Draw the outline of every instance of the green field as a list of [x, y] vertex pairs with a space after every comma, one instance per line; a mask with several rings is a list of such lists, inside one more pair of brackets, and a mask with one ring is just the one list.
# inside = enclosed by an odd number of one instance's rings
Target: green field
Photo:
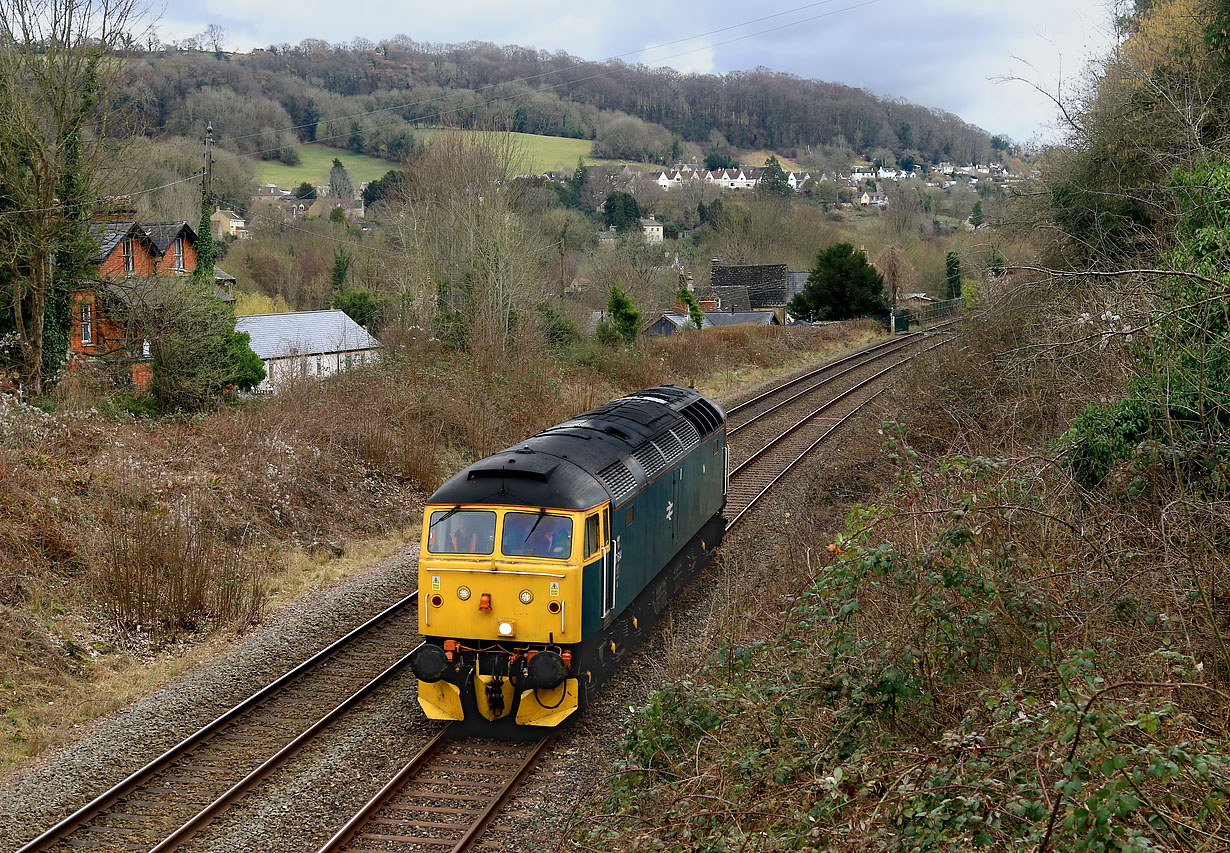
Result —
[[353, 153], [320, 145], [303, 145], [298, 148], [302, 162], [297, 166], [291, 166], [275, 161], [259, 161], [256, 166], [256, 182], [261, 185], [273, 183], [284, 189], [292, 189], [305, 181], [315, 186], [328, 184], [333, 159], [337, 157], [342, 162], [355, 185], [380, 178], [391, 169], [397, 168], [397, 164], [377, 158]]
[[[522, 149], [528, 161], [525, 171], [536, 174], [551, 171], [572, 171], [580, 158], [588, 165], [621, 165], [621, 161], [596, 158], [592, 156], [593, 142], [587, 140], [545, 136], [522, 133], [511, 133], [510, 135]], [[429, 128], [415, 128], [414, 135], [427, 142], [433, 137], [450, 131], [445, 129]], [[465, 134], [491, 133], [494, 131], [474, 131], [462, 130], [457, 132]], [[642, 163], [645, 169], [658, 168]]]
[[[304, 145], [299, 148], [301, 163], [297, 166], [290, 166], [274, 161], [259, 161], [256, 167], [256, 180], [258, 184], [274, 183], [284, 189], [291, 189], [305, 181], [315, 185], [327, 184], [333, 158], [341, 159], [355, 185], [380, 178], [397, 164], [377, 158], [319, 145]], [[519, 133], [511, 135], [522, 149], [526, 159], [525, 171], [536, 174], [551, 171], [572, 171], [580, 158], [588, 165], [618, 166], [622, 161], [594, 158], [591, 154], [593, 145], [592, 141]], [[418, 139], [428, 144], [432, 138], [448, 131], [436, 128], [416, 128], [413, 132]], [[660, 167], [649, 164], [631, 164], [641, 166], [647, 174], [654, 174]], [[458, 132], [465, 134], [491, 133], [491, 131], [463, 131]]]

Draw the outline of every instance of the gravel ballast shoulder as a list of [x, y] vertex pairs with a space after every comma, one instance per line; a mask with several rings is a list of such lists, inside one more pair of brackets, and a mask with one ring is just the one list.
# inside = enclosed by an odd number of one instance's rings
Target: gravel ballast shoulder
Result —
[[[356, 578], [291, 603], [210, 662], [132, 705], [91, 724], [78, 742], [44, 757], [38, 764], [10, 777], [0, 795], [0, 850], [15, 848], [290, 668], [413, 589], [418, 559], [413, 550], [383, 561]], [[815, 473], [799, 472], [736, 533], [605, 688], [584, 719], [568, 729], [545, 762], [524, 783], [497, 824], [517, 827], [514, 833], [489, 832], [485, 840], [515, 851], [542, 842], [550, 850], [574, 816], [580, 797], [600, 782], [619, 752], [631, 708], [644, 705], [650, 691], [681, 670], [681, 660], [697, 661], [704, 653], [726, 584], [725, 565], [736, 559], [743, 566], [757, 562], [739, 558], [760, 549], [766, 533], [762, 522], [792, 505], [791, 492]], [[308, 747], [191, 842], [186, 849], [218, 851], [303, 850], [324, 842], [439, 726], [422, 718], [414, 700], [413, 679], [410, 675], [381, 689], [335, 732]], [[771, 380], [720, 401], [728, 407], [811, 367]], [[407, 637], [407, 651], [418, 639]]]

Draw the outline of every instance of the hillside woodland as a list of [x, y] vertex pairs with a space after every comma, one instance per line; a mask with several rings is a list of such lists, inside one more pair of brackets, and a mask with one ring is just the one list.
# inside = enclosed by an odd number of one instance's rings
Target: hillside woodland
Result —
[[[627, 733], [624, 759], [577, 817], [575, 845], [587, 850], [1224, 850], [1230, 842], [1230, 565], [1227, 561], [1230, 394], [1230, 163], [1226, 159], [1230, 110], [1230, 6], [1221, 0], [1162, 0], [1143, 5], [1123, 21], [1124, 39], [1097, 70], [1082, 98], [1063, 104], [1069, 135], [1050, 153], [1037, 189], [1012, 206], [1000, 233], [1032, 234], [1034, 261], [1019, 263], [985, 298], [959, 342], [918, 369], [917, 384], [883, 408], [883, 426], [861, 438], [867, 462], [820, 474], [802, 490], [801, 509], [766, 530], [761, 553], [727, 558], [733, 600], [702, 659], [637, 711]], [[765, 596], [765, 562], [772, 566], [779, 595]], [[847, 515], [839, 496], [853, 492], [862, 502]]]
[[213, 120], [220, 141], [239, 152], [295, 162], [297, 143], [325, 140], [333, 145], [399, 162], [415, 147], [414, 127], [440, 125], [479, 130], [500, 130], [595, 140], [595, 155], [667, 164], [681, 158], [680, 144], [777, 150], [789, 156], [827, 146], [916, 158], [920, 162], [986, 162], [992, 153], [990, 135], [951, 114], [873, 95], [863, 90], [763, 70], [717, 75], [687, 74], [618, 62], [602, 63], [520, 47], [486, 44], [432, 45], [397, 36], [375, 43], [360, 39], [348, 45], [309, 39], [297, 45], [273, 45], [246, 55], [207, 51], [194, 43], [148, 51], [130, 50], [129, 83], [116, 94], [132, 111], [132, 126], [147, 134], [199, 138], [205, 122]]

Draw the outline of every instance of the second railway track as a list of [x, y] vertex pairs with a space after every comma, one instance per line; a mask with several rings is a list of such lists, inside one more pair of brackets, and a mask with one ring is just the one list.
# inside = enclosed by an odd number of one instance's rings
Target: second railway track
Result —
[[[69, 849], [170, 851], [180, 846], [327, 726], [400, 671], [416, 633], [415, 591], [244, 701], [22, 847], [17, 853]], [[463, 851], [474, 848], [506, 799], [549, 748], [552, 738], [533, 744], [512, 744], [473, 739], [448, 741], [446, 728], [416, 754], [322, 849], [320, 853], [429, 850]], [[947, 324], [873, 345], [798, 376], [728, 410], [728, 433], [743, 460], [731, 470], [727, 530], [740, 523], [760, 498], [840, 426], [887, 387], [883, 377], [925, 350], [947, 341], [927, 345]]]
[[[547, 753], [551, 737], [533, 744], [501, 744], [474, 738], [448, 742], [446, 728], [411, 760], [317, 853], [410, 853], [416, 851], [445, 851], [459, 853], [480, 847], [489, 823], [518, 784]], [[873, 390], [878, 381], [925, 350], [946, 342], [947, 336], [925, 348], [932, 335], [920, 334], [875, 345], [798, 377], [731, 409], [752, 413], [740, 423], [746, 425], [772, 412], [805, 413], [750, 454], [731, 474], [727, 531], [743, 520], [757, 501], [815, 448], [888, 386]], [[877, 369], [869, 376], [861, 376], [872, 362], [906, 349], [918, 351]], [[818, 406], [813, 398], [822, 385], [831, 396]], [[845, 411], [839, 416], [816, 420], [845, 402]], [[865, 399], [850, 400], [862, 390]], [[833, 384], [839, 379], [849, 377], [847, 383]], [[516, 837], [511, 828], [504, 837]]]

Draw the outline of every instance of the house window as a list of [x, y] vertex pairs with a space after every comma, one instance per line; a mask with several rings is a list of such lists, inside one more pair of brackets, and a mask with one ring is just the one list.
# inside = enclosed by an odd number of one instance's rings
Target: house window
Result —
[[122, 241], [122, 249], [124, 268], [125, 273], [129, 274], [133, 272], [135, 267], [133, 240], [129, 238]]
[[174, 269], [181, 271], [184, 270], [184, 243], [182, 237], [177, 237], [174, 242]]
[[321, 357], [317, 355], [316, 360], [316, 372], [318, 376], [323, 375], [323, 361]]
[[81, 344], [92, 344], [92, 305], [88, 304], [83, 304], [80, 309]]
[[143, 338], [142, 343], [142, 358], [148, 358], [151, 356], [151, 352], [150, 343], [148, 338]]

